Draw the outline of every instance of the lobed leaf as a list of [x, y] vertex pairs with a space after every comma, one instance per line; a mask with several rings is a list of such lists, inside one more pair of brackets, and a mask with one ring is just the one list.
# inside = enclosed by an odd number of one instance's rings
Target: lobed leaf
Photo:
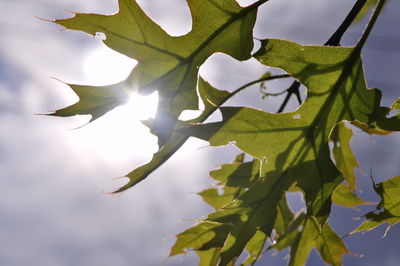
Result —
[[196, 89], [198, 78], [198, 69], [208, 57], [217, 52], [225, 53], [239, 60], [245, 60], [251, 57], [251, 51], [253, 47], [252, 29], [255, 22], [258, 4], [243, 9], [233, 0], [206, 0], [202, 1], [192, 0], [187, 1], [192, 17], [192, 31], [183, 36], [175, 37], [170, 36], [158, 25], [149, 18], [134, 0], [119, 0], [119, 10], [115, 15], [77, 14], [71, 18], [59, 20], [55, 22], [69, 29], [82, 31], [94, 36], [99, 32], [104, 33], [105, 37], [104, 43], [112, 49], [125, 55], [137, 60], [138, 64], [124, 83], [131, 90], [138, 91], [143, 94], [148, 94], [157, 90], [159, 94], [159, 101], [158, 108], [152, 131], [159, 137], [159, 143], [162, 147], [171, 137], [175, 123], [183, 110], [198, 108], [198, 101]]
[[250, 162], [234, 162], [230, 164], [226, 164], [222, 165], [220, 169], [216, 170], [210, 172], [211, 177], [216, 180], [220, 181], [222, 183], [227, 186], [234, 187], [241, 187], [246, 188], [250, 187], [259, 179], [260, 171], [260, 160], [253, 160]]
[[[167, 160], [185, 143], [188, 138], [188, 136], [176, 131], [175, 130], [170, 140], [158, 151], [152, 157], [151, 161], [137, 168], [125, 176], [125, 177], [129, 178], [129, 182], [114, 192], [119, 193], [135, 185], [143, 180]], [[200, 96], [205, 106], [204, 110], [198, 118], [191, 120], [191, 122], [196, 123], [203, 122], [224, 102], [232, 96], [229, 92], [217, 90], [200, 77], [198, 86]]]
[[112, 85], [106, 86], [87, 86], [71, 84], [68, 84], [71, 88], [76, 94], [79, 98], [78, 102], [72, 105], [49, 114], [55, 116], [65, 117], [77, 115], [91, 115], [90, 122], [95, 120], [115, 108], [126, 103], [129, 98], [126, 92], [122, 88], [119, 84]]
[[[312, 217], [307, 217], [304, 215], [300, 215], [293, 223], [290, 230], [287, 235], [283, 236], [272, 248], [282, 250], [286, 248], [290, 248], [290, 259], [288, 265], [290, 266], [301, 265], [305, 265], [310, 252], [314, 248], [317, 250], [324, 262], [334, 265], [342, 265], [342, 256], [349, 253], [343, 241], [327, 223], [321, 230], [317, 221]], [[303, 228], [299, 230], [299, 225]]]
[[342, 184], [340, 184], [336, 189], [333, 194], [332, 197], [332, 202], [335, 204], [350, 208], [353, 208], [360, 205], [370, 204], [374, 204], [371, 202], [367, 202], [363, 200], [352, 191], [349, 187]]
[[[359, 48], [345, 48], [310, 46], [302, 46], [289, 41], [277, 40], [263, 40], [261, 49], [255, 54], [256, 58], [266, 65], [281, 68], [297, 79], [308, 88], [308, 97], [300, 109], [294, 112], [281, 114], [273, 114], [249, 108], [233, 107], [220, 108], [224, 119], [220, 122], [197, 125], [182, 129], [184, 133], [209, 141], [211, 145], [225, 145], [233, 142], [242, 150], [263, 162], [260, 181], [230, 204], [225, 205], [214, 213], [208, 216], [207, 220], [216, 222], [233, 224], [231, 231], [221, 253], [222, 262], [226, 262], [240, 255], [247, 242], [259, 230], [270, 236], [276, 219], [277, 212], [276, 207], [286, 191], [295, 183], [304, 191], [308, 215], [315, 217], [321, 229], [330, 213], [332, 194], [343, 179], [340, 173], [331, 160], [328, 145], [333, 128], [340, 122], [346, 120], [369, 124], [373, 122], [379, 109], [381, 94], [377, 89], [370, 90], [366, 87]], [[307, 245], [300, 247], [307, 250]]]
[[381, 202], [377, 206], [376, 212], [370, 212], [365, 215], [366, 220], [356, 229], [349, 234], [352, 234], [358, 232], [367, 231], [371, 230], [380, 225], [387, 223], [392, 226], [400, 222], [400, 175], [391, 179], [385, 181], [379, 184], [374, 185], [375, 190], [381, 198]]
[[199, 193], [199, 194], [203, 199], [204, 201], [216, 209], [218, 209], [236, 199], [243, 191], [243, 190], [239, 188], [225, 187], [222, 194], [218, 194], [218, 189], [215, 188], [207, 189]]
[[[368, 90], [366, 86], [359, 52], [356, 48], [346, 48], [307, 46], [301, 46], [291, 42], [280, 40], [263, 40], [261, 50], [256, 53], [256, 58], [266, 65], [282, 68], [301, 82], [309, 89], [308, 97], [300, 109], [296, 112], [280, 114], [273, 114], [249, 108], [233, 107], [222, 107], [223, 121], [201, 125], [196, 125], [182, 130], [187, 134], [209, 141], [211, 145], [225, 145], [232, 142], [245, 152], [261, 160], [267, 160], [262, 174], [266, 181], [271, 180], [276, 180], [272, 186], [278, 187], [284, 184], [279, 190], [283, 193], [294, 181], [304, 191], [309, 214], [316, 217], [320, 224], [324, 224], [330, 212], [331, 200], [331, 195], [342, 180], [340, 173], [331, 161], [328, 143], [332, 128], [339, 122], [344, 120], [357, 121], [368, 124], [373, 121], [380, 103], [380, 93], [376, 90]], [[259, 197], [268, 197], [269, 190], [264, 190]]]
[[178, 254], [185, 253], [185, 250], [189, 248], [197, 250], [207, 250], [213, 248], [222, 247], [222, 246], [229, 231], [229, 226], [220, 224], [212, 223], [202, 222], [187, 230], [177, 235], [177, 240], [170, 252], [170, 257]]

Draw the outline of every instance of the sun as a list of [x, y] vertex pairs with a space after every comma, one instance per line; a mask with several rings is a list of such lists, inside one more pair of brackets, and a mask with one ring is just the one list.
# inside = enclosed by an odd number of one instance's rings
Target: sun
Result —
[[[135, 93], [131, 93], [128, 103], [116, 108], [97, 120], [75, 130], [70, 131], [71, 140], [80, 151], [84, 150], [85, 154], [89, 153], [96, 157], [101, 157], [109, 163], [118, 164], [138, 159], [150, 158], [152, 154], [157, 150], [157, 138], [151, 134], [149, 130], [141, 121], [154, 117], [157, 109], [158, 96], [157, 92], [147, 96], [141, 96]], [[84, 61], [83, 65], [83, 69], [85, 76], [85, 83], [92, 85], [106, 85], [119, 82], [127, 77], [137, 62], [106, 47], [102, 47], [89, 54]], [[88, 117], [79, 117], [77, 122], [81, 125], [87, 122]]]
[[101, 47], [88, 54], [85, 59], [82, 66], [85, 80], [86, 83], [93, 85], [107, 85], [117, 83], [125, 79], [129, 75], [130, 71], [134, 68], [137, 63], [137, 61], [115, 51], [103, 45]]

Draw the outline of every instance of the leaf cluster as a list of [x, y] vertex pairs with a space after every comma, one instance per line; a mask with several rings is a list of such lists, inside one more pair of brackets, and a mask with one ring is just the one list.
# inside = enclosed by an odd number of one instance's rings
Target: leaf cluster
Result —
[[[343, 241], [328, 223], [332, 204], [353, 208], [359, 205], [372, 203], [363, 201], [357, 194], [355, 168], [359, 167], [350, 146], [353, 131], [349, 126], [357, 127], [369, 134], [389, 134], [400, 129], [400, 114], [389, 116], [393, 110], [399, 110], [399, 99], [390, 107], [381, 106], [381, 90], [367, 88], [361, 56], [362, 49], [386, 1], [357, 1], [354, 7], [341, 25], [324, 46], [303, 46], [287, 40], [269, 39], [261, 40], [261, 47], [253, 54], [253, 30], [258, 8], [268, 0], [260, 0], [246, 7], [240, 7], [235, 0], [186, 0], [192, 14], [192, 30], [184, 36], [171, 37], [148, 17], [134, 0], [119, 0], [119, 12], [113, 15], [77, 14], [71, 18], [55, 21], [68, 29], [79, 30], [95, 36], [99, 32], [106, 34], [104, 43], [109, 47], [138, 61], [128, 78], [120, 83], [102, 87], [70, 85], [80, 98], [78, 103], [57, 111], [52, 115], [65, 116], [91, 114], [93, 121], [127, 100], [127, 92], [132, 91], [148, 94], [158, 90], [159, 100], [156, 118], [145, 123], [159, 139], [159, 148], [150, 162], [127, 174], [129, 182], [115, 192], [121, 192], [143, 180], [178, 150], [190, 136], [208, 141], [212, 146], [233, 144], [243, 151], [234, 161], [209, 174], [217, 181], [217, 186], [198, 193], [215, 210], [193, 227], [178, 235], [177, 240], [171, 251], [171, 256], [195, 250], [200, 259], [199, 265], [234, 265], [241, 254], [246, 251], [249, 257], [241, 263], [250, 266], [258, 261], [263, 252], [273, 249], [280, 251], [290, 247], [289, 265], [304, 265], [312, 248], [316, 249], [327, 264], [341, 265], [343, 255], [349, 253]], [[230, 92], [216, 89], [200, 76], [198, 70], [208, 57], [217, 52], [222, 52], [238, 60], [256, 59], [266, 68], [266, 74]], [[255, 84], [262, 83], [265, 96], [275, 96], [266, 92], [265, 81], [290, 77], [296, 81], [285, 92], [287, 96], [279, 111], [284, 109], [289, 98], [293, 95], [301, 102], [298, 92], [301, 83], [308, 89], [308, 97], [295, 112], [271, 113], [247, 107], [230, 107], [224, 105], [227, 100]], [[399, 222], [400, 178], [396, 177], [375, 186], [376, 192], [383, 198], [376, 211], [365, 214], [366, 220], [353, 233], [372, 229], [383, 223], [395, 224]], [[367, 8], [376, 2], [376, 8], [371, 19], [359, 41], [354, 47], [339, 47], [340, 40], [347, 29]], [[297, 213], [292, 212], [286, 198], [289, 192], [302, 193], [307, 208]], [[198, 94], [205, 107], [199, 117], [189, 121], [181, 121], [177, 118], [183, 110], [198, 109]], [[222, 114], [222, 121], [205, 122], [208, 117], [218, 109]], [[271, 67], [283, 70], [285, 74], [273, 76], [267, 71]]]

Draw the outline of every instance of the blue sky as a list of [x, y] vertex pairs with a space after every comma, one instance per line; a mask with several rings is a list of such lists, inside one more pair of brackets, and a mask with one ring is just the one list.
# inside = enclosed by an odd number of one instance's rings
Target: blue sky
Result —
[[[125, 116], [126, 110], [120, 108], [95, 122], [77, 130], [71, 130], [84, 124], [87, 118], [71, 118], [65, 119], [35, 115], [66, 106], [77, 99], [65, 84], [50, 77], [70, 83], [87, 83], [106, 82], [126, 76], [126, 66], [135, 63], [122, 57], [100, 64], [94, 56], [106, 52], [100, 40], [77, 32], [63, 31], [61, 27], [37, 18], [53, 19], [71, 16], [66, 10], [82, 12], [114, 13], [117, 9], [116, 0], [0, 0], [0, 113], [0, 195], [0, 265], [14, 266], [39, 265], [46, 266], [95, 265], [99, 266], [194, 265], [197, 259], [192, 255], [166, 259], [170, 248], [174, 241], [174, 236], [210, 210], [195, 193], [213, 184], [207, 172], [231, 160], [237, 151], [235, 147], [211, 148], [204, 141], [192, 140], [158, 171], [136, 187], [120, 195], [112, 196], [104, 193], [120, 185], [122, 181], [111, 179], [128, 172], [148, 160], [155, 148], [156, 141], [138, 121]], [[260, 12], [255, 34], [259, 39], [268, 37], [289, 39], [304, 44], [321, 44], [330, 36], [354, 1], [342, 0], [335, 1], [287, 0], [271, 0]], [[363, 56], [369, 87], [380, 87], [385, 93], [384, 103], [388, 105], [398, 96], [400, 49], [400, 38], [398, 33], [400, 2], [390, 1], [366, 46]], [[399, 133], [386, 137], [368, 136], [357, 131], [352, 143], [360, 163], [357, 173], [363, 196], [368, 200], [379, 200], [372, 192], [368, 174], [371, 167], [378, 182], [399, 175]], [[353, 236], [346, 239], [351, 251], [364, 257], [345, 256], [344, 265], [397, 265], [400, 228], [393, 227], [386, 238], [382, 239], [383, 228], [370, 233]], [[261, 75], [266, 69], [255, 61], [237, 62], [225, 55], [218, 54], [210, 58], [201, 69], [201, 73], [217, 88], [231, 90]], [[183, 0], [141, 0], [144, 9], [171, 34], [178, 35], [190, 31], [190, 16]], [[336, 207], [334, 211], [333, 226], [342, 236], [358, 224], [351, 218], [361, 216], [369, 207], [357, 212]], [[270, 111], [276, 110], [281, 100], [261, 101], [257, 89], [228, 103], [234, 105], [247, 104]], [[348, 45], [354, 44], [363, 28], [361, 23], [351, 30], [343, 42]], [[283, 254], [272, 257], [268, 254], [258, 265], [284, 265]], [[118, 64], [123, 64], [118, 74], [104, 79], [104, 73], [115, 71]], [[321, 265], [318, 257], [314, 252], [308, 265]], [[278, 90], [286, 84], [274, 81], [269, 88]], [[243, 4], [253, 1], [239, 1]], [[294, 102], [290, 108], [297, 108]]]

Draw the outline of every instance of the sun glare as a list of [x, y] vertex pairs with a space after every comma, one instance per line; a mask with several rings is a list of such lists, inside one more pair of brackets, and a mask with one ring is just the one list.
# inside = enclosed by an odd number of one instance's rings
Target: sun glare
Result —
[[[122, 163], [134, 159], [150, 157], [157, 149], [157, 141], [155, 136], [151, 135], [148, 128], [139, 121], [154, 118], [157, 107], [158, 97], [157, 92], [147, 96], [141, 96], [135, 93], [130, 94], [130, 99], [127, 104], [116, 108], [97, 120], [76, 130], [72, 130], [70, 135], [73, 141], [80, 150], [85, 149], [85, 154], [90, 153], [96, 157], [100, 156], [110, 163]], [[94, 85], [106, 85], [116, 83], [124, 80], [136, 64], [136, 61], [115, 52], [107, 48], [100, 48], [100, 49], [88, 55], [84, 62], [83, 67], [87, 84]], [[87, 122], [87, 117], [78, 118], [78, 122], [81, 125]]]
[[88, 84], [95, 85], [107, 85], [120, 82], [122, 80], [126, 79], [130, 72], [137, 63], [137, 61], [117, 52], [106, 47], [101, 47], [88, 55], [85, 59], [83, 63], [83, 69], [85, 80]]

